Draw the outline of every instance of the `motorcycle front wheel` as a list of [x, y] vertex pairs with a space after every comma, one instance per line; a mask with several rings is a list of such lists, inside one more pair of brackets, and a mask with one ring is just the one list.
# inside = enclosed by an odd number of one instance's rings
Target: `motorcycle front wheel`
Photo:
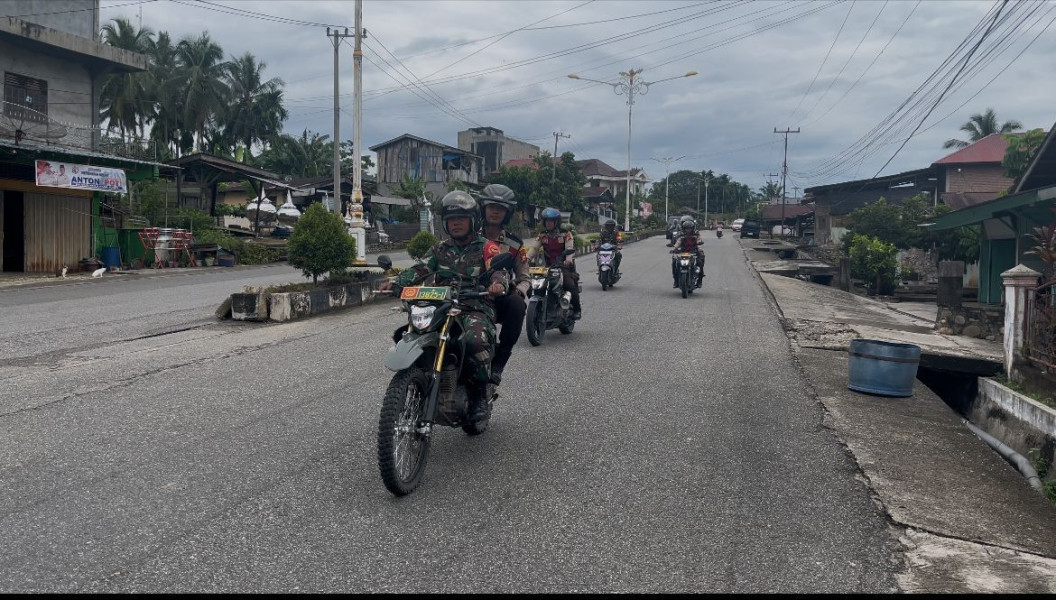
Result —
[[599, 277], [603, 292], [606, 291], [611, 285], [611, 271], [603, 271]]
[[378, 457], [380, 474], [385, 487], [392, 493], [398, 496], [406, 495], [414, 491], [421, 482], [430, 449], [430, 439], [416, 431], [423, 416], [430, 380], [429, 374], [416, 366], [397, 373], [391, 380], [383, 400], [378, 427]]
[[532, 346], [538, 346], [542, 343], [542, 339], [545, 331], [545, 323], [542, 322], [544, 317], [539, 302], [529, 302], [527, 309], [525, 321], [526, 331], [527, 336]]
[[690, 286], [691, 286], [690, 278], [689, 273], [683, 272], [680, 277], [680, 282], [681, 294], [682, 298], [687, 298]]

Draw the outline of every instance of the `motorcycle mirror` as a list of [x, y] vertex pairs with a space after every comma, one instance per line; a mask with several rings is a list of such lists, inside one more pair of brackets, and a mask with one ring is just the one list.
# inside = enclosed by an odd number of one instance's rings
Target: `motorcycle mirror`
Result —
[[386, 270], [391, 269], [393, 264], [391, 259], [386, 255], [380, 255], [377, 260], [378, 266]]
[[515, 265], [514, 257], [509, 252], [504, 252], [492, 258], [490, 262], [490, 269], [494, 271], [513, 269]]

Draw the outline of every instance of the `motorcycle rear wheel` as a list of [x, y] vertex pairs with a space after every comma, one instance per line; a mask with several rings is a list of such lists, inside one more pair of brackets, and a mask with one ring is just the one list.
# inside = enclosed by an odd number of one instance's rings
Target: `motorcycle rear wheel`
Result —
[[428, 393], [430, 378], [426, 372], [416, 366], [394, 374], [383, 399], [378, 428], [378, 460], [380, 474], [385, 487], [392, 493], [398, 496], [406, 495], [414, 491], [421, 482], [430, 449], [430, 438], [420, 435], [417, 431], [418, 423], [422, 418]]
[[545, 331], [545, 324], [541, 322], [543, 317], [541, 311], [539, 311], [539, 302], [529, 302], [525, 319], [526, 333], [529, 341], [532, 346], [538, 346], [542, 343], [542, 339]]

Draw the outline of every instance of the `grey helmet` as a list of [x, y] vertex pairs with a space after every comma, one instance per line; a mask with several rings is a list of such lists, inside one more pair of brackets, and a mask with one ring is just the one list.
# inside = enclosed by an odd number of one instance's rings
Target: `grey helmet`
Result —
[[448, 228], [448, 220], [453, 217], [469, 217], [471, 222], [468, 235], [474, 235], [480, 227], [480, 212], [476, 201], [466, 191], [456, 190], [445, 195], [441, 201], [440, 214], [445, 232], [450, 236], [451, 234]]
[[479, 197], [480, 206], [482, 211], [487, 204], [498, 204], [506, 209], [506, 215], [502, 222], [503, 226], [507, 225], [512, 217], [516, 206], [515, 199], [515, 194], [511, 189], [504, 185], [498, 184], [489, 184], [483, 190]]
[[604, 228], [609, 231], [614, 231], [616, 226], [616, 222], [612, 219], [608, 219], [604, 224]]

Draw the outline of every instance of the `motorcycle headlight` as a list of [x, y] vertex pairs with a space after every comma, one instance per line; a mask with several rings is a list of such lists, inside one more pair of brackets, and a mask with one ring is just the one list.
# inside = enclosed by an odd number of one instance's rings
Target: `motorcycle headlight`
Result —
[[540, 289], [545, 288], [546, 280], [542, 278], [532, 278], [531, 283], [532, 289]]
[[684, 259], [680, 259], [680, 264], [683, 266], [688, 266], [689, 264], [689, 259], [683, 258]]
[[428, 328], [432, 321], [437, 306], [411, 306], [410, 313], [411, 324], [416, 329], [422, 330]]

